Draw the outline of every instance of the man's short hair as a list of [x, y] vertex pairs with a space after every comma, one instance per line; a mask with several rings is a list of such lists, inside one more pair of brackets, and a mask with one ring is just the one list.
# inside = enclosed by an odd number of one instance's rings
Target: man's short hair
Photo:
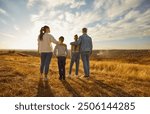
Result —
[[59, 39], [59, 41], [63, 42], [64, 41], [64, 37], [62, 36], [60, 36]]
[[83, 28], [82, 31], [83, 33], [87, 33], [87, 28]]

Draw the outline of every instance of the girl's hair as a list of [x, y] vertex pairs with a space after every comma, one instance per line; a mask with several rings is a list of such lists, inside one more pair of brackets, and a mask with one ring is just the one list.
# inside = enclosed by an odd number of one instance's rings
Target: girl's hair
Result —
[[75, 41], [79, 40], [78, 39], [78, 35], [77, 34], [75, 35], [74, 36]]
[[[78, 40], [78, 35], [76, 35], [78, 34], [74, 35], [75, 42], [76, 41]], [[75, 50], [76, 51], [78, 46], [76, 44], [74, 48]]]
[[46, 34], [46, 29], [49, 29], [49, 26], [46, 26], [46, 25], [40, 29], [39, 39], [42, 40], [43, 40], [43, 36], [45, 32]]

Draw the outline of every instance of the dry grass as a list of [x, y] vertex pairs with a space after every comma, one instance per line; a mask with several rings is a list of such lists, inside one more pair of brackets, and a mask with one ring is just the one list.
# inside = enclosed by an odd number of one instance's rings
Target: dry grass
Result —
[[[58, 74], [57, 63], [56, 58], [53, 58], [51, 63], [49, 77], [49, 81], [45, 82], [39, 78], [39, 64], [40, 60], [39, 57], [25, 55], [13, 53], [14, 54], [4, 54], [0, 55], [0, 96], [150, 96], [150, 66], [148, 65], [128, 63], [124, 62], [114, 61], [101, 61], [91, 60], [91, 77], [89, 80], [82, 78], [77, 78], [74, 76], [70, 79], [67, 78], [66, 81], [58, 81]], [[84, 75], [83, 74], [82, 63], [80, 65], [80, 76]], [[66, 68], [68, 73], [68, 71], [70, 61], [68, 58]]]

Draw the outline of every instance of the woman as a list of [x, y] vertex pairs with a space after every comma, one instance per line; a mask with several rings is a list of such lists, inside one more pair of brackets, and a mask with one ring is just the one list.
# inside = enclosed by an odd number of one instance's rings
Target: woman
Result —
[[[69, 78], [71, 76], [72, 68], [74, 63], [76, 63], [76, 71], [75, 72], [76, 76], [78, 76], [79, 62], [80, 58], [80, 54], [79, 49], [80, 49], [79, 45], [71, 45], [71, 59], [69, 73]], [[78, 35], [75, 35], [74, 38], [75, 42], [74, 40], [75, 43], [78, 39]]]
[[54, 37], [50, 34], [49, 35], [50, 31], [50, 28], [47, 26], [45, 26], [41, 28], [40, 33], [38, 37], [38, 50], [40, 54], [41, 58], [41, 62], [40, 67], [41, 79], [43, 76], [43, 72], [45, 76], [45, 81], [49, 80], [47, 78], [47, 77], [49, 69], [49, 65], [52, 57], [52, 53], [53, 47], [52, 49], [52, 44], [51, 44], [52, 42], [56, 44], [59, 42], [57, 41], [56, 41]]

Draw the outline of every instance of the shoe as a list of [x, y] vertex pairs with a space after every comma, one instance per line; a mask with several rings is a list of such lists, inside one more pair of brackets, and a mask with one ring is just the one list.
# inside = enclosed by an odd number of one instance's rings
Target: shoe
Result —
[[89, 76], [83, 75], [85, 76], [81, 76], [80, 78], [89, 78]]
[[87, 81], [90, 77], [88, 76], [84, 76], [85, 79], [86, 77]]

